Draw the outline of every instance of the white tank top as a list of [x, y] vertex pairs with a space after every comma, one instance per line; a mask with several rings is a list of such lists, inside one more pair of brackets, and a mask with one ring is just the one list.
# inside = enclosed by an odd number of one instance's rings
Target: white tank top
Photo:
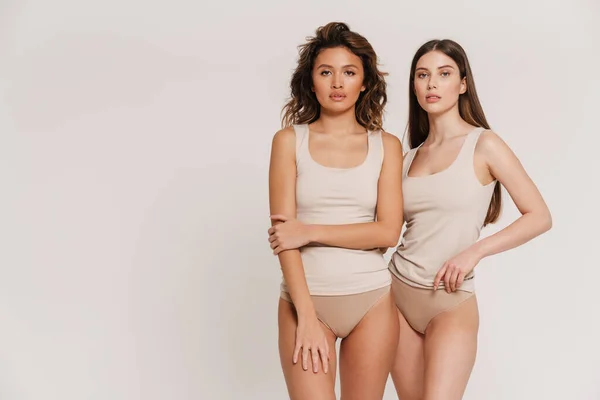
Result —
[[[378, 193], [378, 182], [383, 160], [383, 145], [381, 131], [368, 132], [368, 151], [365, 159], [359, 166], [348, 168], [337, 168], [325, 167], [314, 160], [309, 151], [309, 132], [308, 125], [295, 125], [297, 178], [296, 187], [297, 220], [307, 224], [335, 225], [374, 222]], [[301, 248], [300, 251], [310, 295], [343, 295], [360, 293], [384, 287], [391, 283], [391, 276], [382, 254], [379, 250], [355, 250], [315, 245]], [[284, 280], [281, 286], [282, 291], [288, 291]]]
[[[399, 245], [391, 258], [389, 266], [392, 273], [407, 284], [423, 288], [432, 288], [436, 274], [446, 261], [470, 246], [478, 240], [490, 203], [496, 181], [484, 186], [479, 182], [474, 169], [474, 153], [477, 141], [484, 128], [476, 128], [468, 134], [454, 162], [443, 171], [430, 175], [415, 177], [408, 176], [411, 165], [420, 146], [410, 150], [404, 158], [403, 177], [404, 216], [406, 223], [406, 229]], [[459, 290], [474, 292], [474, 274], [470, 273], [465, 279]], [[440, 287], [444, 287], [442, 280]]]

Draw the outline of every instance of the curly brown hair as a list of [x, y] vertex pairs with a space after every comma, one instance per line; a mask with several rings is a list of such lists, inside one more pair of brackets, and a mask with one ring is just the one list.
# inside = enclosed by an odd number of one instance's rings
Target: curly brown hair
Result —
[[340, 47], [346, 48], [361, 59], [364, 70], [364, 79], [363, 84], [366, 89], [360, 94], [355, 107], [355, 114], [358, 123], [369, 130], [381, 130], [383, 123], [383, 111], [387, 100], [385, 76], [389, 74], [378, 70], [378, 58], [371, 44], [361, 35], [352, 31], [346, 23], [338, 22], [331, 22], [326, 25], [318, 28], [314, 37], [308, 37], [307, 42], [299, 46], [299, 55], [298, 64], [292, 76], [290, 85], [291, 91], [291, 97], [282, 110], [282, 126], [286, 127], [296, 124], [312, 123], [320, 117], [320, 105], [313, 90], [312, 71], [317, 55], [325, 49]]

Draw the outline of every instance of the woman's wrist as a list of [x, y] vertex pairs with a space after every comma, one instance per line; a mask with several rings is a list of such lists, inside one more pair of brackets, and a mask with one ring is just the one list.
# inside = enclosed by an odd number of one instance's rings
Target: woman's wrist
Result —
[[309, 243], [319, 243], [322, 236], [320, 226], [318, 225], [307, 224], [306, 226], [307, 230], [307, 238]]
[[480, 261], [487, 256], [485, 248], [485, 244], [484, 239], [473, 244], [472, 248], [471, 248], [473, 252], [477, 258], [478, 261]]
[[298, 316], [298, 319], [306, 320], [308, 319], [317, 318], [316, 313], [316, 312], [313, 306], [309, 306], [301, 307], [296, 307], [296, 311]]

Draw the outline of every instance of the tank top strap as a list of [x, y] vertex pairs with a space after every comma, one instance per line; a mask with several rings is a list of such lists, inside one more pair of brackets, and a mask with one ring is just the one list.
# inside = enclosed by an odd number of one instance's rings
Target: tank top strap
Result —
[[403, 178], [405, 178], [408, 176], [408, 172], [416, 155], [418, 149], [419, 149], [420, 145], [418, 146], [408, 150], [404, 155], [403, 170]]
[[474, 153], [478, 140], [480, 136], [487, 128], [479, 127], [472, 130], [467, 136], [460, 151], [459, 158], [460, 158], [459, 162], [469, 168], [472, 168], [473, 162]]
[[380, 129], [376, 131], [368, 131], [368, 152], [367, 156], [370, 163], [376, 164], [380, 169], [383, 164], [384, 152], [382, 133]]
[[296, 144], [296, 165], [303, 161], [308, 154], [308, 130], [309, 132], [308, 124], [298, 124], [293, 126], [295, 132]]

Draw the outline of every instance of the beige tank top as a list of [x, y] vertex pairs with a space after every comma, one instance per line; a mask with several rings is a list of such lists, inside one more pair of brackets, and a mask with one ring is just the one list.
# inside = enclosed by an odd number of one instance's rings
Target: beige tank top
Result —
[[[406, 229], [399, 245], [391, 258], [389, 266], [392, 273], [407, 284], [423, 288], [432, 288], [436, 274], [446, 261], [478, 241], [494, 189], [495, 181], [484, 186], [479, 182], [474, 169], [474, 152], [479, 137], [485, 128], [476, 128], [468, 134], [454, 162], [447, 168], [439, 173], [418, 177], [409, 177], [408, 173], [412, 162], [420, 146], [410, 150], [404, 158], [403, 173], [404, 216], [406, 223]], [[470, 273], [465, 279], [460, 289], [469, 292], [474, 292], [474, 274]]]
[[[317, 163], [311, 156], [309, 150], [309, 132], [308, 125], [295, 125], [297, 177], [296, 188], [297, 217], [302, 223], [328, 225], [374, 222], [378, 193], [378, 182], [383, 160], [383, 145], [381, 132], [368, 132], [368, 150], [366, 158], [360, 165], [350, 168], [330, 168]], [[360, 293], [384, 287], [391, 283], [391, 276], [383, 256], [379, 250], [356, 250], [318, 245], [310, 245], [300, 249], [308, 287], [311, 295], [343, 295]], [[281, 286], [282, 291], [288, 292], [284, 279]]]

